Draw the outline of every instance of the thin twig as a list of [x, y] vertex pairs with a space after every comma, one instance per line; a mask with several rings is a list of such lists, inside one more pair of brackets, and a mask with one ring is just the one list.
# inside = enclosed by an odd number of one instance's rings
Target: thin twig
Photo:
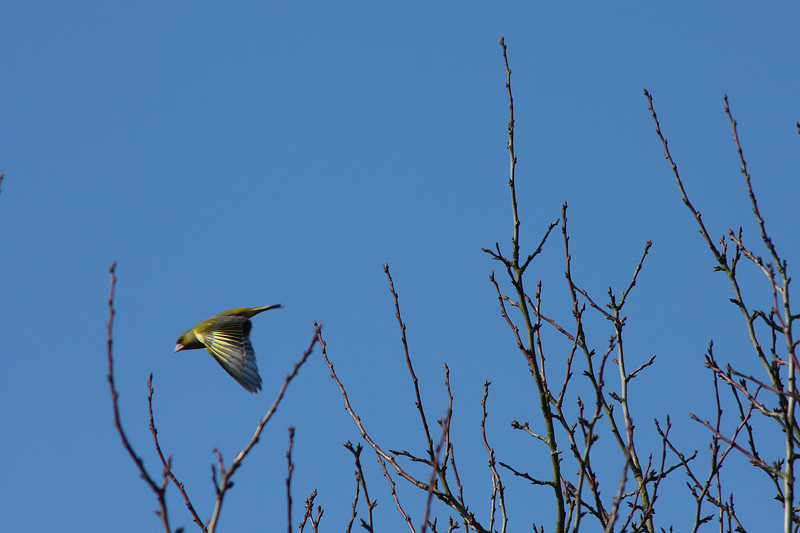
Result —
[[356, 488], [356, 493], [353, 504], [353, 510], [350, 522], [347, 529], [349, 532], [356, 515], [356, 504], [358, 500], [359, 490], [359, 484], [363, 487], [364, 497], [367, 506], [368, 518], [368, 524], [362, 520], [365, 529], [371, 533], [373, 530], [373, 516], [372, 511], [377, 504], [377, 500], [371, 501], [369, 497], [365, 479], [360, 461], [360, 455], [363, 448], [359, 442], [355, 448], [349, 440], [343, 445], [353, 454], [356, 468], [355, 476], [357, 481]]
[[148, 406], [150, 421], [150, 429], [153, 436], [155, 447], [163, 468], [165, 475], [169, 477], [176, 486], [181, 494], [183, 498], [187, 508], [191, 514], [195, 523], [199, 526], [202, 531], [206, 531], [206, 526], [200, 518], [194, 507], [182, 482], [179, 481], [172, 470], [171, 457], [165, 460], [158, 438], [158, 433], [155, 425], [152, 399], [154, 392], [152, 385], [153, 374], [151, 373], [148, 380]]
[[215, 530], [225, 493], [232, 486], [230, 479], [242, 463], [244, 459], [259, 440], [260, 435], [264, 428], [276, 411], [290, 383], [297, 374], [300, 368], [306, 361], [313, 351], [314, 346], [320, 337], [322, 326], [315, 323], [315, 331], [309, 345], [291, 371], [286, 377], [275, 399], [265, 415], [258, 423], [255, 431], [249, 442], [245, 446], [235, 457], [230, 466], [224, 470], [221, 455], [217, 452], [219, 461], [218, 468], [220, 475], [219, 485], [215, 483], [217, 495], [211, 520], [208, 525], [208, 531], [211, 533]]
[[[420, 532], [425, 533], [428, 525], [428, 520], [430, 513], [431, 506], [434, 493], [435, 481], [437, 477], [443, 477], [439, 463], [440, 461], [439, 457], [444, 444], [449, 438], [450, 423], [452, 415], [452, 405], [450, 405], [445, 416], [441, 422], [442, 431], [438, 442], [436, 446], [432, 470], [428, 482], [429, 489], [423, 516], [422, 524]], [[447, 462], [446, 457], [441, 465], [446, 466]]]
[[287, 464], [286, 491], [287, 503], [287, 533], [292, 533], [292, 508], [291, 485], [291, 481], [294, 465], [292, 462], [292, 455], [293, 441], [295, 429], [292, 425], [288, 428], [289, 440], [288, 447], [286, 452]]
[[[395, 491], [395, 484], [386, 467], [386, 463], [390, 464], [401, 477], [418, 488], [427, 492], [433, 489], [433, 495], [438, 499], [455, 510], [473, 530], [482, 533], [489, 533], [475, 518], [465, 505], [461, 504], [456, 497], [452, 495], [445, 485], [444, 490], [440, 490], [423, 481], [417, 479], [409, 473], [398, 463], [394, 457], [375, 442], [366, 430], [360, 418], [352, 408], [345, 388], [335, 372], [334, 367], [327, 354], [326, 345], [320, 334], [319, 341], [324, 361], [328, 367], [332, 378], [339, 388], [346, 410], [358, 428], [363, 439], [372, 447], [390, 485], [396, 505], [411, 531], [415, 531], [408, 514], [403, 510]], [[436, 460], [434, 452], [434, 461]]]
[[406, 335], [406, 326], [402, 320], [400, 312], [398, 297], [394, 287], [388, 264], [384, 264], [383, 268], [389, 282], [390, 287], [390, 291], [394, 299], [395, 313], [401, 332], [401, 340], [403, 345], [405, 357], [408, 369], [412, 379], [416, 400], [415, 404], [419, 412], [424, 434], [426, 439], [428, 455], [431, 462], [434, 462], [434, 454], [433, 444], [423, 406], [419, 388], [418, 380], [414, 371], [410, 357]]
[[299, 527], [299, 531], [302, 533], [304, 529], [306, 522], [310, 520], [314, 533], [317, 533], [320, 520], [324, 512], [321, 506], [317, 506], [317, 513], [316, 520], [313, 514], [314, 502], [318, 490], [314, 489], [308, 498], [306, 498], [304, 503], [305, 509], [304, 515]]
[[159, 508], [155, 513], [161, 518], [162, 524], [166, 533], [172, 533], [169, 525], [165, 495], [167, 483], [166, 477], [160, 485], [150, 476], [145, 467], [143, 461], [135, 452], [123, 429], [119, 412], [118, 401], [119, 395], [115, 385], [113, 369], [113, 326], [115, 315], [114, 300], [116, 281], [116, 260], [109, 267], [110, 281], [110, 288], [108, 300], [109, 316], [107, 324], [107, 350], [108, 370], [107, 379], [110, 388], [115, 426], [119, 434], [125, 449], [138, 468], [140, 475], [156, 495], [158, 500]]
[[497, 501], [501, 512], [502, 525], [501, 526], [501, 533], [506, 533], [508, 519], [506, 512], [504, 494], [505, 488], [497, 471], [496, 466], [494, 449], [489, 444], [486, 436], [485, 425], [487, 414], [486, 403], [488, 396], [490, 382], [485, 380], [484, 387], [484, 393], [481, 402], [482, 409], [481, 428], [483, 442], [488, 454], [488, 464], [490, 468], [493, 488], [491, 500], [491, 514], [489, 530], [493, 531], [495, 516], [495, 501]]
[[[448, 430], [446, 444], [446, 454], [445, 459], [449, 458], [452, 470], [458, 491], [458, 500], [462, 506], [465, 506], [463, 495], [463, 489], [458, 472], [454, 455], [454, 447], [450, 439], [450, 434]], [[445, 385], [448, 397], [448, 411], [452, 412], [453, 401], [453, 397], [450, 386], [449, 375], [449, 369], [446, 363], [444, 364], [445, 374]]]

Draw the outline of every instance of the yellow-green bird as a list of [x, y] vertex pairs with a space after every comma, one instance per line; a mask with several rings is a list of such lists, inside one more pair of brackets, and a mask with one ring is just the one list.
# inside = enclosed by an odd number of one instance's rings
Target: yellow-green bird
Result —
[[174, 351], [205, 348], [223, 368], [230, 375], [247, 390], [254, 393], [261, 389], [261, 379], [259, 375], [254, 352], [249, 337], [252, 326], [250, 318], [264, 311], [283, 307], [279, 304], [262, 307], [229, 309], [201, 322], [181, 335], [178, 340]]

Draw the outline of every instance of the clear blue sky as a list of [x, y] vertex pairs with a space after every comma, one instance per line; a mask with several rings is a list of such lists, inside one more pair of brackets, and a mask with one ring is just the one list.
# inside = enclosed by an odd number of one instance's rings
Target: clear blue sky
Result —
[[[382, 262], [390, 263], [428, 413], [434, 421], [445, 412], [442, 363], [449, 363], [455, 401], [453, 436], [473, 510], [485, 517], [491, 484], [479, 435], [481, 383], [491, 380], [488, 431], [499, 458], [533, 474], [546, 475], [544, 447], [509, 427], [512, 418], [539, 424], [532, 380], [499, 311], [488, 273], [497, 266], [479, 248], [509, 243], [507, 103], [499, 38], [505, 35], [513, 74], [523, 246], [534, 246], [568, 200], [575, 278], [598, 299], [626, 285], [646, 239], [655, 243], [628, 305], [627, 343], [632, 363], [658, 354], [655, 366], [633, 384], [634, 415], [643, 445], [655, 446], [652, 419], [670, 414], [683, 448], [705, 450], [708, 434], [687, 415], [713, 416], [709, 374], [701, 366], [706, 344], [713, 337], [720, 359], [758, 373], [728, 290], [682, 204], [652, 126], [641, 88], [651, 91], [685, 183], [714, 235], [744, 224], [748, 243], [757, 242], [721, 97], [727, 91], [768, 226], [794, 272], [800, 260], [798, 164], [799, 8], [795, 3], [696, 2], [547, 5], [543, 3], [283, 3], [44, 2], [7, 2], [0, 10], [2, 93], [0, 100], [0, 168], [7, 173], [0, 189], [0, 331], [4, 368], [0, 382], [0, 453], [4, 460], [0, 515], [3, 531], [156, 531], [155, 499], [124, 452], [112, 424], [104, 345], [109, 264], [119, 261], [115, 350], [123, 424], [152, 473], [160, 471], [147, 427], [146, 378], [154, 373], [156, 417], [162, 443], [203, 518], [210, 517], [213, 495], [209, 469], [214, 445], [230, 460], [245, 443], [320, 321], [334, 363], [368, 429], [385, 447], [422, 451], [422, 440]], [[296, 521], [305, 496], [317, 487], [325, 531], [343, 531], [353, 494], [352, 460], [342, 444], [359, 436], [317, 351], [294, 383], [224, 502], [222, 531], [284, 530], [286, 427], [296, 425], [294, 492]], [[204, 351], [172, 352], [178, 334], [223, 308], [284, 304], [285, 309], [255, 317], [252, 338], [265, 388], [258, 396], [243, 391]], [[780, 524], [780, 507], [766, 498], [748, 507], [750, 496], [770, 489], [741, 459], [728, 474], [744, 519], [756, 531]], [[545, 307], [553, 317], [569, 322], [560, 237], [556, 232], [529, 280], [543, 279]], [[529, 487], [500, 471], [514, 496], [509, 503], [512, 530], [550, 523], [547, 489]], [[404, 531], [374, 457], [367, 449], [363, 457], [380, 531]], [[679, 473], [665, 486], [657, 524], [685, 529], [691, 502]], [[169, 488], [172, 523], [195, 529], [174, 487]], [[600, 317], [592, 316], [592, 342], [602, 352], [612, 331]], [[424, 497], [402, 486], [401, 498], [419, 525]], [[615, 491], [620, 456], [611, 454], [606, 491]], [[561, 338], [547, 331], [554, 365], [565, 352]], [[765, 282], [753, 273], [747, 287], [764, 294]]]

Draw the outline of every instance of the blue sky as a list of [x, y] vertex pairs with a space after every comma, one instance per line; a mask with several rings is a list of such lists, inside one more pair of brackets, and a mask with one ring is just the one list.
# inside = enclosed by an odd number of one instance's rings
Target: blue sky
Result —
[[[162, 444], [204, 518], [210, 517], [213, 495], [209, 472], [215, 445], [228, 461], [244, 445], [320, 321], [332, 360], [369, 432], [387, 448], [424, 449], [382, 263], [390, 264], [426, 406], [433, 421], [445, 413], [442, 364], [448, 362], [455, 399], [453, 434], [459, 456], [471, 468], [466, 493], [478, 513], [486, 513], [491, 485], [479, 434], [481, 384], [492, 381], [487, 429], [500, 459], [545, 476], [547, 460], [542, 447], [509, 427], [511, 418], [538, 423], [533, 383], [499, 311], [488, 273], [499, 266], [479, 250], [511, 239], [506, 142], [507, 105], [499, 37], [508, 44], [517, 123], [518, 189], [524, 247], [532, 247], [568, 201], [574, 277], [598, 299], [627, 284], [646, 240], [655, 243], [628, 305], [627, 344], [632, 362], [657, 354], [656, 365], [633, 384], [636, 426], [644, 444], [655, 446], [652, 418], [670, 414], [684, 448], [705, 450], [708, 434], [687, 415], [714, 416], [703, 353], [713, 337], [719, 359], [757, 373], [737, 311], [680, 198], [648, 114], [642, 88], [650, 90], [689, 193], [714, 235], [743, 224], [747, 242], [757, 242], [721, 96], [728, 94], [767, 225], [791, 267], [798, 262], [798, 88], [800, 84], [796, 3], [694, 2], [549, 5], [542, 3], [285, 3], [25, 2], [1, 6], [0, 168], [7, 173], [0, 189], [0, 323], [5, 367], [0, 380], [0, 450], [5, 460], [0, 517], [6, 531], [156, 531], [155, 500], [122, 448], [112, 423], [104, 347], [109, 264], [118, 261], [115, 355], [123, 424], [153, 474], [159, 471], [147, 425], [146, 378], [154, 373], [156, 418]], [[293, 482], [296, 520], [304, 497], [316, 487], [324, 510], [322, 531], [344, 530], [353, 494], [352, 460], [342, 444], [359, 436], [317, 351], [299, 375], [224, 502], [222, 531], [283, 528], [286, 427], [296, 425]], [[255, 317], [252, 336], [265, 389], [256, 396], [246, 393], [203, 351], [171, 353], [180, 332], [225, 308], [284, 304], [285, 308]], [[780, 523], [780, 509], [767, 497], [748, 506], [749, 492], [768, 494], [768, 483], [740, 460], [728, 475], [743, 517], [758, 530]], [[555, 232], [528, 281], [540, 280], [550, 315], [570, 321], [561, 242]], [[500, 471], [514, 496], [509, 504], [512, 530], [551, 521], [545, 489], [531, 488]], [[362, 457], [380, 530], [404, 530], [372, 453]], [[690, 520], [684, 479], [676, 473], [663, 495], [657, 524], [684, 529]], [[194, 527], [173, 486], [168, 494], [173, 526]], [[424, 496], [402, 487], [405, 507], [420, 520]], [[591, 336], [602, 351], [612, 330], [593, 315]], [[756, 301], [767, 303], [764, 281], [751, 271], [744, 274]], [[565, 351], [561, 338], [548, 331], [554, 365]], [[619, 457], [613, 454], [606, 488], [616, 487]]]

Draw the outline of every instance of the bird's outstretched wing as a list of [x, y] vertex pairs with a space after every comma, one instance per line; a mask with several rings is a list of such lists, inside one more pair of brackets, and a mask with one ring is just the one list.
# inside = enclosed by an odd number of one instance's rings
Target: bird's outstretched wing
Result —
[[259, 375], [253, 348], [249, 339], [249, 334], [252, 326], [251, 321], [240, 316], [219, 316], [218, 321], [213, 329], [203, 334], [201, 340], [211, 354], [224, 370], [246, 389], [251, 392], [255, 392], [261, 389], [261, 379]]

